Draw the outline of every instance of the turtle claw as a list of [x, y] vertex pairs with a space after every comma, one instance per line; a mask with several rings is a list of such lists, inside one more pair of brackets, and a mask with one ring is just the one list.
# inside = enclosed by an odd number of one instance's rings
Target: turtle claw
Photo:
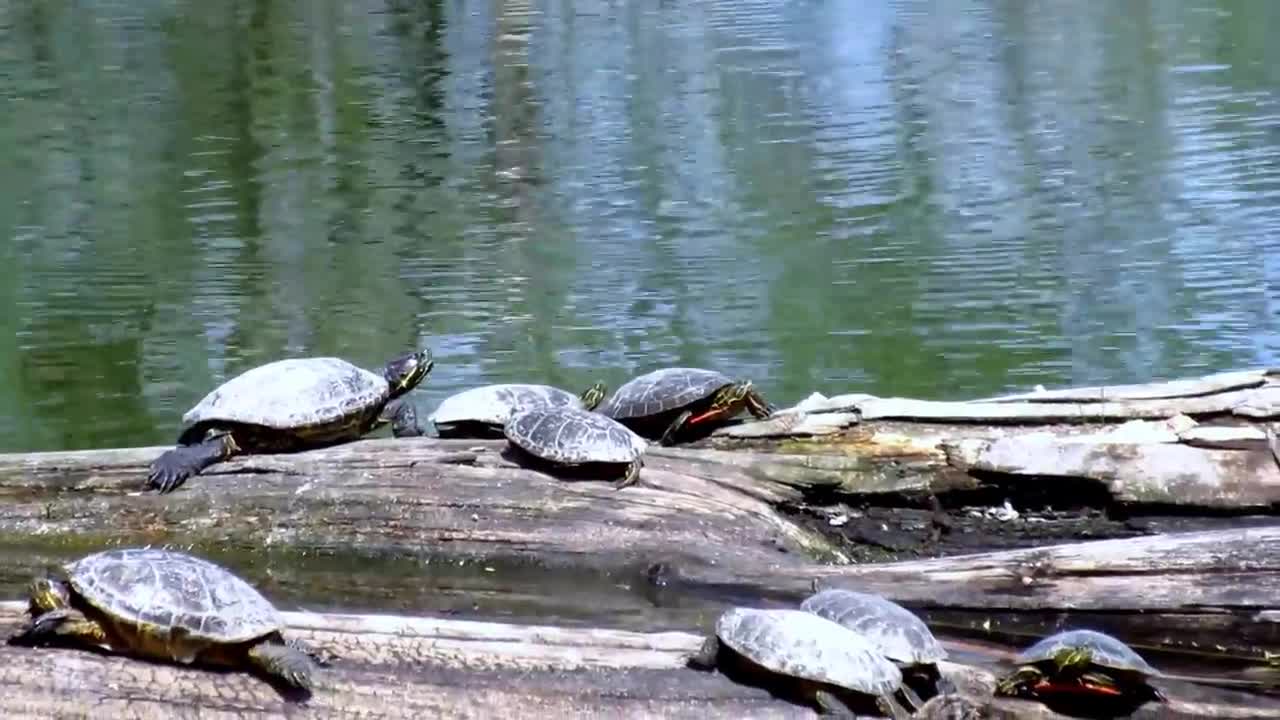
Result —
[[145, 487], [157, 489], [160, 494], [167, 494], [181, 486], [191, 477], [200, 473], [209, 466], [229, 458], [238, 448], [229, 435], [218, 435], [195, 445], [181, 445], [165, 452], [153, 461]]

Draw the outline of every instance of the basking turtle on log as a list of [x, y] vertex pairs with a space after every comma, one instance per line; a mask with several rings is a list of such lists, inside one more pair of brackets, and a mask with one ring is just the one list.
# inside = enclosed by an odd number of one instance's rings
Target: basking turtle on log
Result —
[[296, 358], [280, 360], [250, 369], [217, 387], [182, 417], [185, 427], [177, 447], [162, 454], [151, 465], [147, 485], [167, 494], [211, 465], [241, 454], [292, 452], [355, 440], [390, 421], [395, 436], [419, 434], [412, 404], [398, 400], [426, 378], [434, 364], [429, 349], [408, 353], [389, 362], [378, 375], [335, 357]]
[[770, 418], [775, 410], [752, 385], [750, 381], [736, 381], [720, 372], [705, 369], [676, 367], [661, 369], [637, 377], [624, 384], [599, 408], [599, 412], [624, 424], [646, 439], [658, 440], [661, 445], [674, 445], [682, 436], [697, 432], [710, 433], [724, 421], [733, 418], [745, 409], [758, 419]]
[[752, 684], [784, 688], [784, 693], [812, 703], [825, 714], [856, 715], [855, 708], [869, 706], [896, 720], [904, 720], [911, 716], [893, 696], [902, 687], [902, 676], [897, 666], [883, 655], [863, 636], [829, 619], [802, 610], [734, 607], [719, 616], [713, 633], [708, 636], [702, 647], [686, 660], [690, 667], [703, 670], [719, 668], [732, 678], [736, 675]]
[[614, 482], [615, 488], [623, 488], [635, 483], [638, 478], [647, 444], [642, 438], [620, 423], [600, 414], [581, 409], [562, 406], [528, 406], [514, 413], [504, 427], [504, 433], [510, 444], [527, 457], [564, 469], [573, 468], [578, 472], [595, 470], [598, 466], [621, 467], [621, 477]]
[[915, 614], [898, 604], [879, 595], [839, 589], [828, 589], [814, 594], [801, 603], [800, 609], [836, 622], [852, 630], [868, 640], [884, 655], [898, 666], [903, 675], [904, 682], [901, 691], [917, 711], [923, 704], [920, 695], [909, 684], [913, 684], [928, 698], [951, 688], [938, 688], [941, 678], [937, 666], [938, 662], [947, 658], [948, 654], [925, 623]]
[[1164, 702], [1165, 697], [1161, 691], [1149, 684], [1149, 678], [1160, 676], [1160, 672], [1126, 644], [1114, 637], [1094, 630], [1077, 629], [1057, 633], [1041, 640], [1022, 651], [1014, 660], [1021, 665], [1014, 672], [1000, 679], [996, 689], [996, 694], [1037, 699], [1053, 709], [1074, 709], [1077, 705], [1098, 708], [1115, 706], [1128, 713], [1148, 701]]
[[276, 608], [253, 587], [223, 567], [194, 556], [165, 549], [116, 549], [97, 553], [63, 566], [67, 578], [42, 577], [33, 581], [29, 603], [32, 617], [29, 624], [9, 639], [9, 644], [31, 646], [61, 645], [105, 648], [116, 653], [180, 663], [250, 670], [291, 691], [310, 691], [315, 661], [323, 661], [315, 652], [283, 636], [284, 621]]
[[542, 405], [552, 407], [570, 407], [593, 411], [606, 396], [606, 386], [598, 381], [578, 396], [557, 387], [541, 384], [509, 383], [485, 385], [460, 392], [443, 399], [429, 418], [441, 438], [503, 438], [503, 428], [514, 412], [525, 406]]

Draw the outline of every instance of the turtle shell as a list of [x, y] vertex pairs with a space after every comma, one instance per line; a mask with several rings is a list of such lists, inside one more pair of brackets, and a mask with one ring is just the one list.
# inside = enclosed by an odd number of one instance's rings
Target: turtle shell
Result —
[[931, 664], [947, 658], [947, 653], [924, 622], [919, 617], [900, 605], [878, 595], [839, 589], [827, 589], [813, 595], [802, 602], [801, 609], [836, 622], [862, 635], [878, 647], [881, 653], [891, 660], [904, 665]]
[[316, 357], [279, 360], [247, 370], [213, 390], [182, 417], [187, 426], [209, 421], [239, 422], [283, 430], [340, 423], [352, 415], [375, 407], [389, 397], [390, 387], [385, 378], [336, 357]]
[[736, 381], [717, 371], [695, 368], [676, 367], [656, 370], [637, 377], [624, 384], [598, 408], [597, 412], [616, 419], [640, 418], [657, 415], [684, 407], [710, 396], [717, 390]]
[[580, 397], [562, 389], [547, 385], [513, 383], [509, 384], [494, 384], [469, 389], [450, 396], [443, 400], [429, 418], [436, 425], [466, 422], [478, 422], [504, 426], [517, 408], [527, 405], [544, 405], [554, 407], [582, 407], [582, 401]]
[[587, 463], [631, 463], [640, 457], [647, 447], [647, 442], [625, 426], [605, 416], [578, 408], [537, 406], [524, 408], [514, 413], [504, 428], [504, 434], [509, 441], [529, 453], [548, 461], [570, 464]]
[[1016, 656], [1015, 661], [1025, 665], [1051, 661], [1058, 652], [1063, 649], [1086, 648], [1090, 650], [1092, 664], [1105, 668], [1131, 671], [1150, 676], [1159, 676], [1159, 672], [1145, 661], [1138, 653], [1117, 638], [1101, 632], [1087, 629], [1077, 629], [1060, 632], [1045, 638], [1028, 647]]
[[156, 548], [111, 550], [90, 555], [65, 566], [72, 589], [94, 607], [116, 620], [166, 635], [179, 628], [191, 639], [215, 643], [236, 643], [249, 641], [283, 629], [283, 621], [276, 608], [253, 587], [223, 567], [197, 557], [174, 551]]
[[903, 684], [901, 671], [865, 638], [835, 622], [804, 610], [739, 608], [728, 609], [717, 620], [716, 634], [720, 642], [764, 668], [781, 674], [824, 683], [876, 696], [892, 693]]

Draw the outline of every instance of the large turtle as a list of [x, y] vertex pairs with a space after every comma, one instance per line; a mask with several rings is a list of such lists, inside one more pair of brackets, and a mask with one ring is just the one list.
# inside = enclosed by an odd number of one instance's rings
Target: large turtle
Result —
[[657, 439], [663, 445], [675, 444], [681, 431], [702, 427], [710, 427], [714, 423], [732, 418], [745, 409], [758, 419], [766, 419], [776, 411], [754, 388], [750, 381], [736, 381], [720, 372], [698, 368], [674, 367], [656, 370], [637, 377], [624, 384], [598, 409], [600, 413], [619, 421], [647, 439]]
[[573, 407], [593, 411], [605, 397], [607, 387], [598, 381], [579, 396], [551, 385], [516, 383], [494, 384], [473, 388], [451, 395], [443, 400], [429, 418], [441, 438], [503, 438], [503, 428], [514, 411], [522, 406], [539, 404], [556, 407]]
[[1042, 639], [1024, 650], [1014, 658], [1020, 667], [997, 682], [996, 694], [1045, 700], [1078, 698], [1096, 704], [1100, 700], [1110, 699], [1122, 703], [1141, 704], [1149, 700], [1164, 701], [1164, 695], [1147, 681], [1161, 674], [1135, 651], [1117, 638], [1101, 632], [1087, 629], [1074, 629], [1060, 632]]
[[726, 668], [751, 680], [779, 686], [788, 678], [796, 696], [812, 702], [824, 713], [856, 715], [851, 705], [865, 705], [869, 700], [884, 714], [900, 719], [910, 716], [893, 697], [903, 681], [899, 669], [862, 636], [831, 620], [801, 610], [734, 607], [721, 614], [714, 629], [698, 651], [688, 658], [689, 666], [700, 669]]
[[947, 653], [924, 622], [909, 610], [879, 595], [840, 589], [826, 589], [806, 598], [801, 604], [800, 609], [836, 622], [856, 632], [874, 644], [881, 653], [896, 664], [904, 675], [903, 693], [916, 709], [923, 704], [919, 695], [904, 683], [915, 680], [923, 687], [929, 687], [929, 695], [936, 694], [939, 677], [936, 663], [947, 658]]
[[335, 357], [294, 358], [275, 361], [246, 371], [213, 390], [183, 416], [185, 428], [178, 438], [178, 445], [152, 462], [147, 484], [163, 493], [170, 492], [207, 467], [240, 454], [290, 452], [355, 440], [389, 421], [396, 436], [418, 434], [412, 404], [398, 400], [421, 382], [434, 366], [429, 349], [405, 354], [389, 362], [378, 375]]
[[46, 575], [33, 581], [30, 594], [31, 622], [9, 639], [9, 644], [35, 646], [56, 644], [105, 648], [112, 652], [181, 663], [252, 670], [288, 688], [305, 691], [311, 688], [316, 652], [283, 637], [283, 620], [273, 605], [248, 583], [217, 564], [178, 551], [156, 548], [130, 548], [99, 552], [62, 566], [66, 579]]
[[561, 406], [527, 406], [513, 413], [503, 430], [509, 443], [533, 458], [561, 466], [622, 465], [622, 477], [613, 483], [617, 489], [633, 484], [638, 478], [647, 444], [642, 438], [621, 424], [602, 415], [584, 409]]

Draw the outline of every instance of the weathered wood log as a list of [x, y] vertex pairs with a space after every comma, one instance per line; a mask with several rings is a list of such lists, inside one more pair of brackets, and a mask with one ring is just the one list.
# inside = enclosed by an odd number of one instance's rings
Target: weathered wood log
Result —
[[[1257, 662], [1280, 646], [1280, 523], [1275, 526], [1109, 540], [930, 560], [814, 569], [810, 574], [817, 587], [842, 586], [883, 593], [941, 623], [951, 631], [992, 638], [1021, 638], [1023, 642], [1051, 631], [1068, 612], [1072, 623], [1084, 623], [1119, 634], [1144, 651], [1182, 652], [1183, 659], [1232, 656]], [[778, 591], [802, 591], [804, 576], [784, 582], [776, 575], [758, 581]]]
[[829, 397], [816, 393], [767, 422], [732, 426], [718, 431], [721, 436], [754, 437], [833, 433], [863, 420], [903, 420], [925, 422], [1000, 424], [1100, 423], [1142, 419], [1159, 419], [1182, 415], [1194, 417], [1227, 415], [1256, 420], [1280, 416], [1280, 370], [1231, 371], [1206, 377], [1140, 385], [1106, 386], [1023, 393], [969, 401], [941, 401], [894, 397], [883, 398], [859, 392]]
[[141, 491], [146, 466], [163, 448], [0, 456], [0, 497], [6, 505], [0, 536], [53, 538], [83, 544], [111, 544], [117, 537], [251, 550], [279, 545], [417, 551], [448, 546], [450, 556], [526, 556], [546, 560], [558, 557], [577, 566], [613, 567], [650, 556], [674, 555], [690, 561], [767, 566], [790, 558], [778, 550], [824, 552], [821, 540], [775, 513], [770, 503], [795, 492], [755, 478], [728, 465], [715, 465], [715, 480], [694, 475], [687, 460], [650, 458], [639, 485], [620, 492], [605, 481], [568, 481], [520, 467], [503, 457], [503, 441], [444, 441], [426, 439], [370, 440], [300, 454], [246, 457], [214, 468], [168, 496]]
[[[290, 634], [337, 656], [317, 674], [317, 689], [305, 702], [307, 717], [473, 717], [784, 718], [814, 717], [811, 709], [772, 696], [766, 689], [732, 682], [721, 674], [686, 669], [685, 658], [699, 647], [701, 636], [685, 632], [639, 633], [602, 629], [575, 629], [410, 617], [284, 613]], [[221, 673], [80, 650], [0, 646], [0, 715], [7, 718], [83, 717], [86, 707], [106, 718], [142, 718], [216, 714], [237, 717], [270, 717], [295, 714], [299, 708], [256, 677], [245, 673]], [[1169, 705], [1141, 707], [1135, 718], [1277, 718], [1280, 702], [1227, 691], [1196, 688], [1174, 682], [1163, 688], [1172, 697]], [[990, 698], [994, 678], [987, 668], [947, 662], [940, 669], [989, 717], [1017, 720], [1061, 720], [1062, 716], [1032, 702]], [[22, 618], [21, 603], [0, 603], [0, 631], [7, 636]]]

